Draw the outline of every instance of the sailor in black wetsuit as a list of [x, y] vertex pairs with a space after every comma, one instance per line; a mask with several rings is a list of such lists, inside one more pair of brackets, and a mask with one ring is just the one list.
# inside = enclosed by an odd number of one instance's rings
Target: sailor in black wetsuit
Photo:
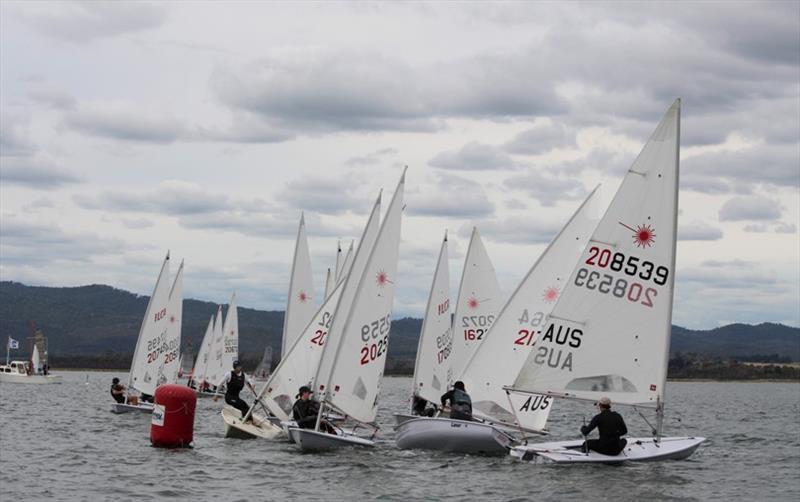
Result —
[[449, 391], [441, 396], [441, 403], [443, 407], [450, 401], [450, 418], [459, 420], [472, 421], [472, 405], [470, 396], [466, 392], [463, 382], [458, 381], [453, 384], [453, 389]]
[[110, 390], [112, 396], [117, 403], [124, 404], [125, 402], [125, 387], [120, 384], [120, 380], [116, 377], [112, 379], [112, 384]]
[[[233, 362], [233, 370], [224, 376], [217, 385], [217, 389], [224, 385], [226, 389], [225, 396], [225, 402], [229, 405], [239, 410], [243, 419], [246, 416], [250, 408], [248, 404], [239, 397], [239, 394], [246, 385], [255, 393], [252, 383], [247, 378], [242, 369], [241, 363], [238, 360]], [[213, 398], [214, 402], [218, 400], [219, 395], [215, 394]], [[247, 420], [252, 422], [252, 414]]]
[[611, 400], [607, 397], [603, 397], [596, 403], [601, 412], [594, 416], [589, 424], [581, 427], [581, 433], [585, 436], [589, 434], [593, 430], [597, 428], [599, 432], [599, 439], [587, 440], [584, 446], [599, 453], [607, 455], [617, 455], [623, 450], [627, 443], [627, 440], [620, 437], [628, 433], [624, 420], [621, 415], [611, 410]]
[[[300, 387], [294, 404], [292, 410], [292, 416], [298, 427], [304, 429], [315, 429], [317, 420], [319, 412], [319, 404], [311, 398], [312, 390], [307, 386]], [[325, 420], [320, 420], [320, 430], [328, 433], [335, 434], [334, 427]]]

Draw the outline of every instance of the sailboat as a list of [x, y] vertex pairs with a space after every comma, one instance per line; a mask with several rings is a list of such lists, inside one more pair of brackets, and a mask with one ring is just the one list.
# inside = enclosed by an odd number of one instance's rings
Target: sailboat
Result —
[[266, 381], [270, 374], [272, 369], [272, 364], [273, 350], [271, 345], [267, 345], [264, 352], [263, 356], [253, 373], [253, 378], [257, 381]]
[[[332, 321], [339, 311], [349, 305], [350, 300], [341, 300], [344, 285], [340, 282], [307, 324], [257, 395], [256, 402], [265, 406], [277, 424], [285, 423], [287, 428], [291, 421], [291, 411], [294, 398], [300, 386], [306, 385], [314, 389], [314, 380], [320, 366], [323, 350], [330, 342], [329, 332]], [[347, 273], [360, 274], [366, 264], [366, 258], [378, 235], [381, 200], [380, 194], [373, 207], [361, 238], [359, 249], [364, 248], [365, 252], [360, 252], [361, 258], [352, 263], [352, 269]], [[239, 421], [226, 419], [226, 435], [260, 437], [269, 439], [275, 437], [272, 430], [263, 426], [256, 428], [249, 427]], [[288, 428], [284, 430], [288, 436]]]
[[317, 310], [313, 297], [313, 276], [303, 213], [301, 215], [296, 241], [292, 267], [282, 335], [281, 357], [284, 357], [287, 350], [294, 342]]
[[169, 323], [167, 327], [167, 336], [163, 344], [161, 357], [162, 365], [160, 369], [159, 380], [159, 385], [167, 383], [177, 383], [181, 364], [180, 355], [182, 319], [183, 303], [183, 276], [184, 264], [182, 260], [170, 291], [168, 313]]
[[0, 383], [46, 384], [54, 384], [62, 382], [62, 375], [43, 374], [42, 370], [42, 365], [38, 347], [34, 342], [31, 355], [30, 361], [10, 360], [10, 350], [13, 349], [10, 336], [7, 343], [7, 355], [5, 364], [0, 364]]
[[[373, 424], [377, 413], [378, 400], [388, 347], [400, 240], [405, 176], [404, 170], [371, 251], [360, 245], [355, 257], [353, 269], [344, 280], [341, 302], [343, 308], [338, 308], [333, 318], [322, 360], [314, 384], [321, 394], [320, 411], [315, 429], [289, 428], [289, 433], [302, 450], [309, 451], [339, 448], [346, 446], [372, 446], [377, 427]], [[329, 411], [340, 413], [349, 419], [375, 430], [369, 439], [353, 434], [329, 434], [321, 430], [322, 416]], [[362, 254], [369, 251], [362, 274], [355, 273]]]
[[[209, 348], [209, 352], [208, 361], [204, 373], [203, 385], [201, 383], [201, 392], [208, 393], [207, 389], [217, 385], [226, 370], [230, 371], [230, 368], [223, 368], [224, 339], [223, 320], [223, 309], [221, 305], [218, 308], [213, 327], [212, 336]], [[211, 396], [219, 392], [219, 388], [215, 391], [210, 392]]]
[[206, 375], [210, 359], [211, 349], [215, 332], [215, 316], [211, 314], [210, 319], [198, 352], [193, 369], [191, 371], [191, 385], [196, 391], [198, 397], [213, 397], [214, 392], [206, 392], [204, 389], [207, 383]]
[[598, 220], [595, 188], [537, 260], [498, 314], [491, 328], [458, 377], [465, 385], [472, 399], [474, 421], [418, 418], [399, 427], [396, 435], [399, 448], [424, 448], [468, 453], [505, 454], [509, 446], [517, 441], [516, 433], [544, 433], [546, 421], [552, 408], [549, 397], [525, 395], [521, 400], [517, 395], [508, 396], [503, 386], [514, 380], [535, 343], [537, 334], [564, 285]]
[[[161, 350], [168, 336], [170, 287], [169, 280], [169, 251], [162, 265], [153, 293], [149, 299], [145, 314], [140, 330], [132, 362], [128, 385], [128, 392], [135, 390], [142, 394], [153, 395], [158, 384], [158, 373], [162, 361]], [[124, 403], [113, 403], [110, 410], [115, 413], [140, 412], [150, 413], [154, 407], [151, 403], [140, 402], [136, 405]]]
[[674, 286], [679, 174], [680, 100], [675, 100], [629, 170], [609, 207], [593, 233], [537, 340], [534, 348], [509, 391], [591, 402], [607, 396], [614, 405], [630, 405], [645, 418], [642, 410], [654, 411], [656, 420], [651, 437], [627, 438], [627, 445], [619, 455], [610, 456], [582, 449], [583, 440], [518, 445], [512, 448], [510, 454], [519, 459], [540, 459], [557, 463], [613, 463], [688, 458], [706, 438], [699, 437], [662, 437]]
[[[478, 346], [482, 343], [502, 304], [502, 295], [495, 271], [481, 238], [477, 228], [473, 228], [464, 264], [451, 330], [452, 336], [445, 344], [447, 348], [434, 348], [433, 342], [438, 335], [426, 332], [427, 323], [423, 323], [417, 354], [413, 392], [416, 399], [423, 398], [427, 401], [435, 403], [439, 402], [440, 396], [448, 390], [456, 380], [453, 376], [459, 374]], [[397, 425], [416, 416], [411, 414], [396, 414]], [[434, 284], [437, 280], [436, 274], [441, 274], [447, 267], [443, 265], [437, 265], [437, 271], [434, 277]], [[433, 369], [436, 378], [426, 382], [425, 375]], [[449, 271], [447, 283], [436, 287], [449, 289]], [[428, 314], [432, 307], [429, 297]], [[442, 355], [437, 354], [442, 349]]]

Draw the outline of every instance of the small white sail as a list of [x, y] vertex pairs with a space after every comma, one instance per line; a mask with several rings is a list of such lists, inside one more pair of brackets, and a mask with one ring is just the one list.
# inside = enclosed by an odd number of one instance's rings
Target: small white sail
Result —
[[210, 351], [214, 334], [214, 316], [212, 315], [210, 319], [198, 352], [194, 367], [192, 370], [192, 378], [199, 387], [203, 382], [207, 380], [206, 376], [210, 357]]
[[334, 317], [331, 333], [341, 334], [331, 371], [323, 382], [327, 381], [325, 403], [362, 422], [372, 422], [376, 418], [379, 393], [388, 349], [400, 241], [405, 171], [399, 182], [363, 272], [358, 276], [351, 271], [346, 281], [343, 297], [355, 286], [353, 301], [347, 310], [339, 310]]
[[614, 404], [634, 404], [657, 407], [664, 399], [672, 308], [676, 236], [678, 180], [678, 153], [680, 102], [676, 101], [668, 111], [626, 175], [610, 206], [591, 237], [534, 348], [514, 384], [514, 389], [591, 400], [607, 395]]
[[462, 275], [453, 321], [453, 348], [450, 358], [451, 375], [461, 375], [465, 365], [486, 336], [503, 304], [503, 298], [494, 268], [483, 244], [477, 228], [473, 228]]
[[212, 340], [209, 349], [209, 359], [207, 365], [205, 377], [210, 385], [217, 385], [223, 374], [223, 360], [224, 344], [223, 317], [222, 306], [219, 305], [214, 324]]
[[233, 362], [238, 360], [238, 343], [239, 339], [238, 320], [238, 308], [236, 302], [236, 294], [233, 292], [223, 326], [223, 341], [222, 372], [220, 377], [233, 369]]
[[350, 271], [353, 263], [354, 255], [354, 243], [355, 242], [351, 241], [347, 252], [341, 266], [336, 283], [338, 284], [342, 282]]
[[31, 366], [31, 370], [33, 374], [37, 374], [41, 372], [41, 360], [37, 346], [34, 343], [30, 362]]
[[[501, 310], [485, 338], [465, 367], [463, 375], [456, 377], [464, 382], [472, 398], [473, 414], [488, 420], [514, 425], [517, 417], [519, 425], [528, 430], [540, 431], [544, 429], [551, 409], [552, 397], [512, 394], [508, 396], [503, 388], [513, 382], [536, 343], [537, 337], [546, 324], [546, 318], [565, 286], [570, 274], [586, 245], [599, 219], [595, 188], [537, 260]], [[514, 410], [510, 409], [509, 398], [514, 404]]]
[[306, 326], [317, 309], [316, 305], [313, 299], [313, 276], [304, 219], [304, 215], [301, 214], [294, 254], [286, 309], [284, 319], [281, 354], [282, 358], [300, 334], [301, 329]]
[[332, 292], [335, 283], [335, 279], [334, 279], [330, 268], [328, 268], [326, 276], [325, 287], [324, 299], [328, 298]]
[[414, 394], [426, 400], [438, 403], [441, 395], [447, 391], [452, 379], [449, 362], [453, 341], [453, 333], [451, 320], [449, 263], [447, 234], [445, 234], [441, 247], [433, 278], [418, 345], [413, 384]]
[[[373, 208], [361, 239], [352, 260], [349, 270], [344, 270], [342, 284], [343, 288], [339, 300], [334, 309], [333, 319], [346, 316], [354, 300], [358, 281], [366, 267], [369, 256], [376, 242], [380, 227], [380, 211], [382, 196], [382, 191], [378, 196]], [[314, 384], [311, 388], [318, 388], [321, 398], [324, 389], [319, 387], [323, 380], [327, 381], [327, 377], [331, 374], [334, 360], [336, 356], [338, 345], [342, 337], [343, 319], [340, 318], [338, 328], [332, 323], [322, 352], [322, 356], [313, 379]]]
[[184, 263], [182, 261], [174, 280], [169, 299], [169, 306], [167, 314], [169, 319], [167, 334], [162, 355], [163, 364], [162, 373], [163, 378], [166, 383], [173, 383], [177, 382], [180, 365], [180, 355], [183, 300], [183, 277]]
[[150, 298], [140, 330], [133, 358], [129, 380], [129, 387], [150, 395], [154, 393], [157, 386], [158, 371], [161, 364], [160, 351], [167, 336], [169, 293], [170, 289], [169, 278], [169, 252], [162, 265], [153, 293]]

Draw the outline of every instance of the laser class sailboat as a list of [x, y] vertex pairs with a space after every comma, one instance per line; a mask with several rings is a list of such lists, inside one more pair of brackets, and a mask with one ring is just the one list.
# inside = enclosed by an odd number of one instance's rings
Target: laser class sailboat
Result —
[[560, 441], [514, 446], [510, 455], [520, 459], [541, 459], [558, 463], [610, 463], [688, 458], [706, 438], [699, 437], [663, 437], [665, 396], [674, 288], [679, 171], [680, 101], [675, 100], [629, 170], [608, 209], [593, 233], [524, 365], [509, 391], [594, 402], [603, 396], [609, 397], [614, 405], [627, 405], [654, 412], [657, 420], [651, 437], [627, 438], [627, 445], [619, 455], [611, 456], [581, 449], [582, 441]]
[[[598, 220], [594, 190], [587, 198], [537, 260], [496, 317], [481, 342], [456, 379], [464, 382], [473, 404], [473, 422], [446, 418], [415, 418], [397, 427], [396, 440], [399, 448], [433, 449], [466, 453], [505, 454], [510, 446], [516, 442], [518, 433], [522, 431], [544, 433], [546, 421], [551, 409], [549, 396], [508, 396], [503, 386], [514, 380], [534, 345], [536, 337], [578, 258]], [[418, 394], [423, 396], [424, 385], [420, 381]]]
[[[314, 385], [321, 394], [321, 409], [315, 429], [289, 428], [289, 433], [303, 451], [333, 449], [348, 446], [374, 446], [373, 438], [378, 429], [373, 424], [377, 414], [378, 400], [388, 347], [400, 242], [405, 170], [393, 196], [371, 251], [361, 246], [355, 256], [353, 269], [344, 280], [340, 302], [345, 308], [338, 308], [333, 318]], [[369, 438], [344, 433], [332, 434], [321, 431], [321, 417], [327, 411], [332, 411], [376, 430]], [[368, 257], [362, 273], [357, 274], [356, 264], [363, 259], [361, 255], [368, 252]]]
[[[338, 312], [346, 311], [352, 302], [352, 295], [342, 298], [344, 285], [342, 281], [337, 284], [288, 350], [259, 392], [255, 401], [268, 409], [270, 417], [256, 417], [260, 424], [254, 427], [230, 416], [223, 416], [226, 429], [226, 437], [259, 438], [270, 439], [276, 437], [275, 431], [267, 424], [271, 421], [274, 425], [283, 424], [283, 432], [288, 436], [288, 427], [292, 425], [291, 412], [295, 396], [300, 386], [305, 385], [315, 389], [314, 381], [320, 366], [324, 349], [332, 339], [329, 333], [334, 318]], [[373, 246], [377, 237], [380, 225], [381, 196], [379, 193], [363, 232], [357, 252], [359, 258], [346, 262], [341, 275], [345, 277], [350, 274], [361, 275], [366, 264], [367, 257]], [[333, 357], [333, 352], [328, 356]]]
[[282, 359], [317, 310], [313, 297], [313, 276], [304, 217], [303, 213], [301, 215], [296, 241], [292, 267], [282, 335], [281, 357]]

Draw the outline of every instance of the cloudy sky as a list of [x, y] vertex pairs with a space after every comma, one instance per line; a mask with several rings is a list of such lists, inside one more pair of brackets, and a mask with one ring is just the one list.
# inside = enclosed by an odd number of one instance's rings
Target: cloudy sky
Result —
[[396, 310], [399, 315], [422, 313], [443, 231], [451, 234], [451, 273], [454, 295], [471, 226], [478, 225], [507, 294], [590, 189], [600, 182], [607, 201], [659, 119], [676, 97], [683, 97], [680, 234], [674, 322], [702, 329], [732, 322], [800, 322], [800, 222], [800, 6], [797, 2], [623, 3], [242, 3], [5, 2], [0, 3], [0, 212], [0, 272], [3, 279], [41, 285], [107, 284], [149, 295], [165, 251], [186, 262], [186, 296], [222, 302], [236, 289], [245, 307], [283, 309], [297, 222], [305, 210], [319, 297], [326, 268], [333, 265], [336, 240], [358, 237], [379, 188], [390, 196], [404, 164], [409, 166]]

